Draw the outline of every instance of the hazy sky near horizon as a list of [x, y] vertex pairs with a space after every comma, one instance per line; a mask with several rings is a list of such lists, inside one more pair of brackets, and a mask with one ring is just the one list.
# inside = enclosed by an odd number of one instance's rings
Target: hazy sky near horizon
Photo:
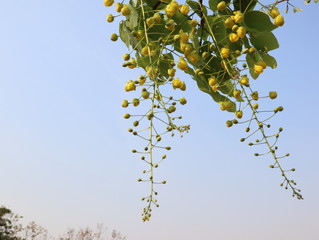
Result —
[[105, 21], [105, 16], [110, 10], [104, 7], [102, 0], [96, 1], [43, 1], [38, 0], [20, 1], [0, 0], [0, 205], [5, 205], [29, 221], [33, 220], [47, 228], [51, 234], [57, 236], [69, 227], [92, 226], [101, 222], [111, 229], [115, 229], [127, 236], [128, 240], [173, 240], [177, 239], [260, 240], [298, 239], [319, 240], [319, 206], [318, 117], [318, 46], [319, 33], [316, 25], [319, 5], [298, 3], [305, 12], [285, 15], [286, 25], [275, 30], [281, 48], [270, 53], [278, 60], [278, 69], [268, 70], [256, 82], [261, 92], [276, 90], [280, 96], [273, 102], [274, 106], [283, 105], [286, 109], [273, 119], [274, 126], [283, 127], [284, 131], [279, 140], [279, 147], [284, 152], [290, 152], [291, 157], [283, 162], [286, 167], [296, 167], [293, 177], [302, 190], [305, 200], [299, 201], [291, 197], [291, 193], [280, 188], [281, 179], [279, 171], [267, 167], [272, 163], [271, 158], [254, 158], [254, 149], [239, 141], [245, 131], [241, 126], [229, 129], [225, 127], [225, 122], [230, 116], [221, 111], [209, 96], [199, 91], [192, 79], [186, 79], [189, 88], [184, 94], [189, 103], [178, 111], [184, 116], [183, 122], [191, 124], [191, 131], [181, 139], [177, 137], [171, 141], [172, 149], [158, 174], [167, 180], [168, 184], [159, 187], [159, 209], [155, 209], [151, 222], [142, 223], [140, 216], [144, 205], [139, 199], [147, 193], [149, 185], [136, 182], [145, 166], [129, 151], [140, 142], [126, 131], [132, 124], [121, 117], [127, 110], [120, 107], [122, 98], [135, 97], [122, 91], [125, 82], [136, 77], [141, 71], [131, 71], [122, 67], [122, 54], [128, 52], [123, 43], [109, 41], [109, 35], [117, 30], [117, 23], [110, 24]]

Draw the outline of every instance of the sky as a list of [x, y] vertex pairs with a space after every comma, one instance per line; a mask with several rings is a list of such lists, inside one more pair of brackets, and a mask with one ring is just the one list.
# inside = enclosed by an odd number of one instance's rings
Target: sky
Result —
[[177, 137], [169, 141], [173, 148], [157, 174], [167, 180], [167, 185], [158, 187], [160, 208], [154, 210], [151, 222], [142, 223], [141, 216], [143, 205], [139, 198], [147, 194], [149, 185], [136, 182], [145, 166], [131, 151], [140, 142], [126, 131], [132, 124], [121, 117], [128, 110], [121, 108], [121, 99], [134, 97], [134, 93], [126, 94], [123, 89], [125, 82], [136, 77], [141, 71], [122, 68], [122, 54], [128, 51], [122, 42], [111, 42], [108, 37], [117, 30], [117, 23], [110, 24], [105, 21], [105, 17], [110, 11], [101, 1], [42, 1], [38, 0], [20, 1], [0, 1], [0, 204], [23, 216], [25, 222], [34, 221], [48, 229], [51, 235], [57, 236], [70, 227], [93, 226], [97, 223], [102, 223], [110, 229], [117, 229], [130, 240], [217, 239], [222, 240], [319, 239], [318, 221], [319, 217], [319, 165], [317, 153], [319, 129], [317, 125], [318, 113], [318, 55], [317, 40], [319, 36], [316, 25], [317, 14], [319, 5], [298, 3], [305, 12], [285, 14], [286, 26], [274, 30], [281, 47], [271, 53], [278, 60], [278, 68], [266, 71], [255, 83], [260, 92], [278, 91], [279, 98], [273, 101], [274, 106], [282, 105], [286, 109], [273, 119], [274, 126], [285, 128], [279, 140], [279, 146], [284, 153], [289, 152], [292, 156], [282, 163], [288, 168], [296, 167], [293, 178], [302, 190], [304, 200], [300, 201], [291, 197], [291, 193], [280, 188], [281, 179], [279, 171], [267, 167], [272, 163], [271, 158], [254, 158], [254, 150], [238, 140], [245, 134], [243, 127], [225, 128], [225, 122], [231, 116], [219, 110], [219, 106], [212, 101], [209, 96], [199, 91], [194, 81], [185, 78], [189, 89], [184, 94], [189, 103], [177, 111], [184, 116], [183, 122], [191, 124], [191, 131], [181, 139]]

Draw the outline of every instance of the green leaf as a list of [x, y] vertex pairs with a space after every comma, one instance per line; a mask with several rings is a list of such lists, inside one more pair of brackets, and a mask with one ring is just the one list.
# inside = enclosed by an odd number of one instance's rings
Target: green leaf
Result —
[[[197, 32], [199, 36], [201, 36], [204, 41], [208, 40], [207, 39], [210, 35], [210, 31], [208, 26], [207, 25], [207, 24], [202, 25], [204, 26], [200, 25], [200, 27], [199, 27]], [[212, 26], [215, 18], [216, 20], [217, 16], [209, 15], [207, 16], [206, 17], [209, 24], [208, 24], [212, 29]]]
[[[189, 0], [186, 1], [186, 2], [197, 15], [201, 17], [201, 9], [199, 3], [195, 1]], [[203, 12], [206, 16], [207, 14], [207, 10], [205, 6], [203, 5], [202, 4]]]
[[192, 28], [190, 24], [188, 22], [188, 16], [186, 16], [183, 14], [179, 12], [176, 12], [172, 17], [172, 18], [177, 25], [176, 30], [182, 29], [184, 32], [188, 32], [192, 30]]
[[129, 0], [129, 4], [134, 7], [136, 7], [136, 5], [137, 1], [133, 0]]
[[248, 40], [247, 35], [245, 35], [247, 36], [243, 38], [242, 41], [244, 47], [246, 48], [250, 48], [250, 44]]
[[190, 75], [191, 75], [193, 79], [197, 82], [198, 88], [202, 91], [208, 93], [210, 92], [210, 85], [209, 87], [208, 83], [205, 78], [195, 74], [195, 73], [192, 68], [188, 68], [185, 72]]
[[175, 41], [173, 44], [174, 48], [174, 51], [176, 51], [182, 54], [183, 54], [183, 53], [180, 48], [180, 43]]
[[230, 3], [230, 0], [209, 0], [209, 5], [210, 9], [214, 11], [215, 13], [217, 10], [217, 6], [219, 2], [225, 1], [226, 4]]
[[[168, 71], [168, 70], [171, 66], [170, 61], [169, 59], [166, 60], [164, 59], [160, 61], [159, 68], [159, 73], [166, 78], [169, 78]], [[172, 56], [171, 56], [172, 58], [174, 57]]]
[[222, 93], [232, 97], [233, 95], [234, 86], [232, 82], [229, 80], [228, 80], [224, 82], [222, 86], [219, 87], [219, 91], [223, 92]]
[[127, 5], [131, 12], [129, 16], [127, 16], [126, 26], [132, 30], [138, 25], [138, 19], [139, 15], [135, 8], [129, 4]]
[[279, 46], [278, 42], [276, 38], [273, 33], [269, 32], [264, 32], [254, 35], [251, 36], [250, 40], [252, 44], [257, 50], [264, 51], [270, 51], [278, 48]]
[[152, 63], [153, 63], [158, 59], [154, 57], [146, 56], [141, 57], [138, 55], [136, 55], [137, 61], [138, 66], [143, 68], [146, 69], [146, 67], [149, 67], [153, 65]]
[[[219, 45], [224, 45], [228, 43], [227, 33], [227, 30], [225, 26], [224, 25], [224, 17], [214, 16], [208, 16], [207, 19], [211, 28], [215, 38]], [[210, 32], [208, 28], [206, 30]]]
[[225, 111], [232, 112], [236, 112], [236, 104], [234, 102], [227, 98], [227, 101], [231, 101], [229, 102], [233, 103], [232, 108], [228, 110]]
[[141, 51], [142, 47], [142, 44], [138, 44], [140, 41], [135, 40], [132, 35], [130, 29], [126, 27], [126, 21], [122, 21], [119, 25], [119, 34], [121, 39], [129, 49], [131, 46], [134, 49]]
[[214, 74], [214, 75], [218, 74], [222, 74], [223, 70], [221, 66], [221, 59], [217, 57], [213, 56], [212, 55], [209, 59], [207, 64], [208, 64], [208, 70], [204, 69], [206, 74]]
[[244, 16], [244, 24], [246, 28], [248, 31], [258, 33], [258, 32], [271, 31], [278, 27], [276, 26], [271, 22], [270, 17], [266, 14], [260, 11], [249, 11], [251, 12], [247, 12]]
[[128, 28], [127, 29], [125, 21], [122, 21], [119, 25], [119, 34], [121, 39], [128, 48], [131, 44], [131, 38], [129, 34], [130, 34], [130, 32]]
[[198, 88], [202, 91], [208, 94], [212, 97], [214, 101], [218, 103], [226, 101], [229, 101], [233, 103], [233, 108], [227, 111], [231, 112], [235, 112], [236, 110], [236, 104], [232, 102], [229, 98], [223, 95], [218, 92], [214, 92], [209, 85], [207, 79], [203, 76], [196, 75], [192, 68], [188, 68], [185, 72], [192, 76], [192, 77], [197, 83]]
[[194, 48], [194, 49], [198, 51], [200, 49], [199, 36], [195, 33], [191, 33], [189, 36], [189, 37], [192, 41]]
[[255, 5], [256, 7], [257, 0], [234, 0], [233, 4], [234, 6], [234, 10], [237, 11], [239, 10], [243, 13], [245, 13], [254, 9]]
[[167, 78], [169, 77], [168, 73], [168, 69], [171, 67], [170, 60], [174, 59], [173, 58], [173, 54], [169, 53], [167, 54], [165, 59], [160, 60], [159, 64], [153, 64], [157, 62], [158, 57], [143, 56], [137, 55], [136, 54], [137, 62], [138, 66], [144, 68], [146, 71], [146, 67], [150, 67], [153, 66], [158, 67], [159, 71], [159, 74]]
[[231, 41], [229, 44], [229, 49], [232, 51], [237, 51], [235, 50], [242, 51], [242, 47], [243, 43], [242, 41], [238, 41], [233, 43]]
[[[226, 81], [223, 85], [224, 86], [219, 87], [219, 90], [223, 93], [230, 97], [234, 97], [233, 93], [236, 88], [235, 87], [234, 83], [230, 80]], [[236, 100], [239, 102], [244, 102], [244, 99], [241, 97], [237, 98]]]
[[[156, 3], [157, 5], [158, 0], [144, 0], [147, 5], [148, 5], [152, 10], [155, 5]], [[160, 10], [165, 9], [165, 8], [167, 4], [163, 3], [160, 3], [158, 7], [157, 6], [156, 10]], [[141, 2], [137, 1], [138, 4], [136, 5], [141, 4], [139, 3]], [[136, 7], [138, 7], [137, 5]]]
[[272, 68], [273, 69], [275, 69], [277, 66], [277, 62], [275, 58], [271, 56], [266, 53], [260, 53], [260, 55], [262, 59], [267, 65], [268, 66]]
[[157, 24], [153, 25], [149, 30], [148, 28], [148, 35], [152, 40], [157, 41], [159, 38], [167, 36], [170, 32], [169, 30], [165, 28], [165, 23], [163, 19], [159, 24]]
[[254, 54], [247, 53], [246, 56], [246, 60], [249, 67], [249, 71], [251, 76], [252, 76], [253, 79], [257, 79], [259, 76], [259, 74], [256, 74], [254, 71], [254, 67], [255, 63], [256, 63], [260, 60], [260, 56], [259, 53], [252, 53]]
[[217, 6], [220, 1], [221, 0], [209, 0], [209, 6], [211, 10], [216, 11], [217, 11]]

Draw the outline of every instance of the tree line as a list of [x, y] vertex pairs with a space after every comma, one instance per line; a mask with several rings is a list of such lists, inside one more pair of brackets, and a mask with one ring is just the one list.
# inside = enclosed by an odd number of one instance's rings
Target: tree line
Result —
[[65, 232], [61, 234], [57, 237], [50, 236], [50, 235], [47, 229], [33, 221], [25, 225], [21, 223], [22, 216], [16, 214], [8, 208], [0, 205], [0, 240], [126, 240], [127, 238], [117, 231], [113, 229], [110, 233], [108, 230], [103, 224], [97, 224], [95, 228], [84, 227], [74, 228], [70, 228]]

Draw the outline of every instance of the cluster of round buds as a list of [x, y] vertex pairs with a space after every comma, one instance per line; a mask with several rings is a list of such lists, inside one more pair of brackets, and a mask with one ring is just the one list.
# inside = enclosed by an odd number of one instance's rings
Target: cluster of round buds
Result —
[[127, 67], [131, 69], [133, 69], [137, 67], [137, 64], [135, 59], [133, 57], [130, 61], [126, 62], [121, 66], [126, 67]]
[[124, 88], [127, 92], [136, 90], [136, 86], [134, 81], [130, 80], [130, 81], [126, 83]]
[[153, 16], [146, 19], [146, 24], [148, 27], [152, 27], [154, 24], [158, 24], [160, 23], [162, 19], [160, 14], [159, 13], [155, 13]]
[[186, 85], [184, 81], [182, 81], [178, 78], [174, 79], [173, 78], [172, 85], [175, 90], [176, 89], [181, 89], [179, 90], [185, 91], [186, 89]]
[[227, 28], [231, 29], [232, 31], [229, 35], [229, 41], [233, 43], [238, 41], [240, 39], [244, 38], [246, 35], [246, 29], [243, 25], [239, 24], [242, 23], [244, 20], [244, 14], [240, 11], [235, 11], [233, 15], [227, 18], [224, 22], [224, 26]]
[[178, 3], [174, 0], [173, 0], [166, 6], [165, 10], [166, 16], [170, 18], [171, 17], [178, 11], [179, 11], [179, 7], [180, 7]]
[[[192, 63], [196, 63], [199, 61], [199, 57], [197, 53], [197, 51], [192, 44], [188, 41], [189, 39], [189, 37], [187, 33], [186, 33], [182, 30], [180, 30], [179, 33], [174, 36], [174, 40], [180, 42], [180, 49], [183, 53], [186, 58]], [[183, 68], [179, 68], [184, 71], [187, 70], [188, 66], [184, 64], [186, 66]], [[197, 21], [195, 19], [195, 23], [194, 21], [190, 22], [195, 26], [197, 25]], [[181, 61], [185, 60], [184, 59], [183, 57]]]
[[268, 11], [269, 16], [271, 16], [274, 20], [274, 24], [278, 26], [283, 26], [285, 21], [284, 20], [283, 14], [282, 16], [280, 13], [280, 12], [277, 7], [276, 7], [272, 8], [272, 9]]
[[208, 79], [208, 83], [211, 87], [214, 92], [216, 92], [218, 89], [218, 85], [219, 87], [217, 80], [218, 79], [214, 76], [213, 76]]
[[[182, 118], [176, 116], [177, 104], [185, 105], [188, 101], [183, 97], [178, 100], [162, 95], [163, 86], [171, 85], [174, 90], [186, 91], [186, 83], [175, 76], [177, 69], [184, 71], [194, 79], [202, 91], [210, 94], [219, 105], [221, 110], [234, 113], [233, 120], [226, 120], [226, 126], [231, 127], [235, 124], [249, 123], [246, 130], [248, 136], [241, 139], [242, 142], [257, 132], [261, 133], [263, 137], [248, 143], [249, 146], [264, 144], [269, 146], [269, 153], [273, 155], [277, 163], [272, 164], [273, 168], [278, 168], [279, 164], [276, 157], [277, 146], [268, 144], [270, 137], [263, 131], [271, 125], [264, 123], [269, 119], [259, 119], [260, 113], [273, 115], [284, 110], [281, 106], [269, 111], [261, 111], [262, 99], [268, 98], [273, 99], [277, 98], [277, 93], [272, 91], [266, 96], [252, 90], [247, 73], [255, 80], [268, 66], [274, 68], [276, 64], [268, 54], [268, 46], [256, 43], [260, 32], [267, 34], [268, 30], [261, 30], [264, 26], [253, 29], [250, 23], [257, 13], [249, 15], [253, 9], [246, 9], [239, 3], [219, 0], [208, 7], [200, 3], [197, 10], [189, 1], [181, 5], [175, 0], [160, 0], [151, 5], [145, 2], [115, 3], [115, 10], [117, 15], [107, 14], [106, 22], [113, 22], [116, 17], [126, 16], [120, 25], [119, 36], [113, 32], [110, 40], [117, 41], [119, 37], [132, 51], [123, 55], [124, 62], [123, 67], [134, 68], [139, 67], [145, 70], [144, 75], [140, 75], [136, 81], [131, 80], [125, 84], [124, 90], [128, 92], [141, 88], [139, 97], [122, 101], [122, 107], [126, 108], [130, 106], [136, 107], [150, 102], [150, 109], [144, 114], [124, 113], [124, 119], [134, 119], [129, 132], [147, 141], [144, 151], [139, 149], [132, 149], [133, 153], [142, 155], [141, 159], [147, 163], [150, 169], [142, 171], [150, 176], [138, 179], [139, 182], [148, 182], [153, 185], [159, 183], [165, 184], [166, 181], [155, 182], [152, 171], [160, 165], [152, 156], [153, 149], [170, 150], [170, 146], [163, 146], [162, 135], [169, 132], [173, 136], [175, 132], [183, 133], [189, 131], [189, 126], [175, 126], [175, 119]], [[285, 23], [275, 3], [262, 7], [269, 10], [270, 17], [259, 11], [259, 15], [273, 20], [274, 25], [281, 26]], [[143, 221], [148, 221], [151, 216], [151, 204], [158, 206], [154, 197], [155, 193], [151, 192], [148, 197], [142, 198], [150, 204], [144, 209]], [[115, 0], [104, 0], [105, 6], [109, 7], [113, 5]], [[164, 128], [163, 132], [155, 125], [159, 120]], [[245, 116], [251, 116], [250, 120], [242, 120], [245, 111]], [[271, 136], [277, 140], [279, 132]], [[277, 28], [268, 20], [271, 25], [269, 29]], [[251, 114], [246, 114], [247, 109], [251, 109]], [[136, 60], [130, 57], [134, 52]], [[208, 11], [213, 11], [212, 15], [208, 15]], [[258, 156], [264, 155], [258, 152]], [[189, 15], [191, 8], [193, 12]]]

